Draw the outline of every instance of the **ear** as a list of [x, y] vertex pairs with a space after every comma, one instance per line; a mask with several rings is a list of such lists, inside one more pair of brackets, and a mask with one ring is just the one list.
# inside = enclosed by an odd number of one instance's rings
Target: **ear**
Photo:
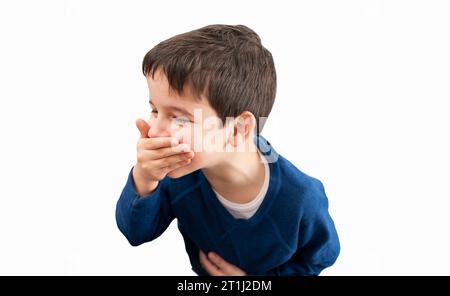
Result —
[[235, 118], [235, 119], [232, 123], [232, 130], [230, 138], [230, 142], [232, 146], [236, 147], [250, 140], [253, 140], [253, 136], [256, 129], [256, 118], [250, 111], [245, 111]]

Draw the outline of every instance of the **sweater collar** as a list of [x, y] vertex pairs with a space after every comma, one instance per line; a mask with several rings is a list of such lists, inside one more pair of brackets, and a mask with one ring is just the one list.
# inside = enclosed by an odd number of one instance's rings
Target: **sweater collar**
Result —
[[236, 226], [256, 223], [264, 217], [270, 208], [277, 195], [280, 188], [280, 178], [279, 155], [267, 140], [260, 135], [256, 135], [254, 140], [257, 147], [266, 160], [269, 165], [270, 175], [269, 185], [264, 199], [256, 213], [249, 219], [235, 219], [224, 207], [217, 198], [208, 180], [200, 169], [201, 186], [201, 190], [206, 201], [211, 210], [215, 212], [219, 218], [224, 220], [230, 226]]

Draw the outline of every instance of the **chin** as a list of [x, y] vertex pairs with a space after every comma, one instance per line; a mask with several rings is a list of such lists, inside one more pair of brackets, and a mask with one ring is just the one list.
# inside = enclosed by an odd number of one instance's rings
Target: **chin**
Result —
[[178, 168], [168, 173], [167, 175], [169, 178], [176, 179], [184, 176], [192, 172], [192, 170], [184, 168]]
[[187, 175], [197, 170], [202, 168], [205, 164], [199, 159], [194, 159], [191, 163], [185, 166], [180, 167], [172, 171], [170, 171], [167, 175], [169, 178], [176, 179]]

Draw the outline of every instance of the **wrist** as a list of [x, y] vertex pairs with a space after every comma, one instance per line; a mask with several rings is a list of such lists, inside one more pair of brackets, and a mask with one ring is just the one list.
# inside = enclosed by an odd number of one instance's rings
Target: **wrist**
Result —
[[135, 166], [132, 173], [135, 189], [141, 198], [142, 197], [146, 196], [153, 192], [157, 187], [159, 183], [158, 181], [150, 180], [149, 179], [144, 177], [142, 173], [140, 173], [139, 169]]

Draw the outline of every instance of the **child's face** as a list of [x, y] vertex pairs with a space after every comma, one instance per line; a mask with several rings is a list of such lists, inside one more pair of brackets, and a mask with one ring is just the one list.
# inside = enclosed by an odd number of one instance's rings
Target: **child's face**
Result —
[[194, 157], [189, 165], [181, 167], [168, 173], [168, 177], [177, 178], [202, 168], [210, 167], [219, 162], [224, 155], [223, 151], [226, 145], [227, 133], [221, 124], [223, 124], [215, 111], [209, 104], [205, 97], [200, 101], [196, 101], [188, 89], [185, 90], [182, 96], [178, 95], [175, 91], [169, 91], [169, 84], [166, 77], [161, 71], [157, 71], [153, 78], [148, 74], [147, 79], [150, 97], [150, 104], [152, 111], [149, 122], [150, 126], [149, 137], [176, 137], [180, 139], [180, 142], [187, 143], [194, 152]]

